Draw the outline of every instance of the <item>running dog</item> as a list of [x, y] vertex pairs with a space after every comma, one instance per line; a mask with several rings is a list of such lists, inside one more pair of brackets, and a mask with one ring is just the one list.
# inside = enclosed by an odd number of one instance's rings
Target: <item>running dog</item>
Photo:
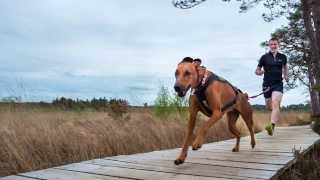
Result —
[[[198, 150], [204, 142], [205, 136], [209, 128], [222, 118], [223, 114], [227, 114], [227, 118], [229, 130], [236, 138], [236, 143], [232, 150], [234, 152], [239, 152], [240, 134], [236, 127], [236, 122], [240, 114], [245, 122], [250, 132], [252, 149], [255, 147], [255, 139], [253, 129], [252, 107], [248, 101], [248, 95], [242, 92], [224, 79], [216, 75], [197, 63], [190, 57], [185, 57], [178, 65], [175, 74], [176, 81], [174, 87], [175, 90], [180, 97], [184, 97], [189, 89], [193, 91], [189, 98], [189, 118], [187, 130], [180, 155], [174, 162], [177, 165], [184, 163], [187, 156], [188, 148], [191, 144], [193, 150]], [[194, 130], [197, 114], [199, 111], [203, 113], [210, 118], [210, 119], [201, 126], [197, 132], [196, 137], [194, 134]]]

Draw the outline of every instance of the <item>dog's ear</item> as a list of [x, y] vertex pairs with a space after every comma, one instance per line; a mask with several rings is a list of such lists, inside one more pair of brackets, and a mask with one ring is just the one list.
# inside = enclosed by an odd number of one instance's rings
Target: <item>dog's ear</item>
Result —
[[180, 63], [193, 63], [194, 60], [190, 57], [185, 57], [185, 59], [184, 57]]
[[193, 62], [198, 64], [201, 65], [202, 61], [200, 58], [197, 58], [193, 60]]
[[193, 60], [193, 64], [195, 64], [197, 68], [199, 68], [201, 64], [202, 60], [201, 62], [201, 59], [197, 58]]

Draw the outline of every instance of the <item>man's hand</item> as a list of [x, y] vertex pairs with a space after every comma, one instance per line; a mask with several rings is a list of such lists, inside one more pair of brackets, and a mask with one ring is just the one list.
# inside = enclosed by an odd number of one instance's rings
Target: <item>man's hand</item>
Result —
[[256, 75], [260, 76], [264, 74], [264, 70], [262, 68], [258, 67], [257, 68], [255, 72]]
[[287, 83], [289, 82], [288, 73], [288, 65], [286, 65], [288, 64], [284, 65], [282, 71], [283, 69], [283, 74], [284, 78]]

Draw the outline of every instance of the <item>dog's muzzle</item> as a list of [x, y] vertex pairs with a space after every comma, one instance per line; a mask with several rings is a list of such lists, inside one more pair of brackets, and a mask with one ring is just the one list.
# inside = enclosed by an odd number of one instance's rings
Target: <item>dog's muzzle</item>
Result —
[[176, 83], [174, 86], [174, 89], [177, 93], [179, 97], [184, 97], [191, 86], [190, 85], [186, 88], [184, 88], [180, 85]]

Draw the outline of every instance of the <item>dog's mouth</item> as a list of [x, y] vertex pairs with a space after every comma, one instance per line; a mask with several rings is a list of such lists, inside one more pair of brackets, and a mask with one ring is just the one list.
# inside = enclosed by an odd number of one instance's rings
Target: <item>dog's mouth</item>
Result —
[[175, 87], [175, 91], [176, 91], [178, 96], [180, 97], [184, 97], [187, 93], [190, 88], [191, 88], [191, 86], [190, 84], [187, 88]]

